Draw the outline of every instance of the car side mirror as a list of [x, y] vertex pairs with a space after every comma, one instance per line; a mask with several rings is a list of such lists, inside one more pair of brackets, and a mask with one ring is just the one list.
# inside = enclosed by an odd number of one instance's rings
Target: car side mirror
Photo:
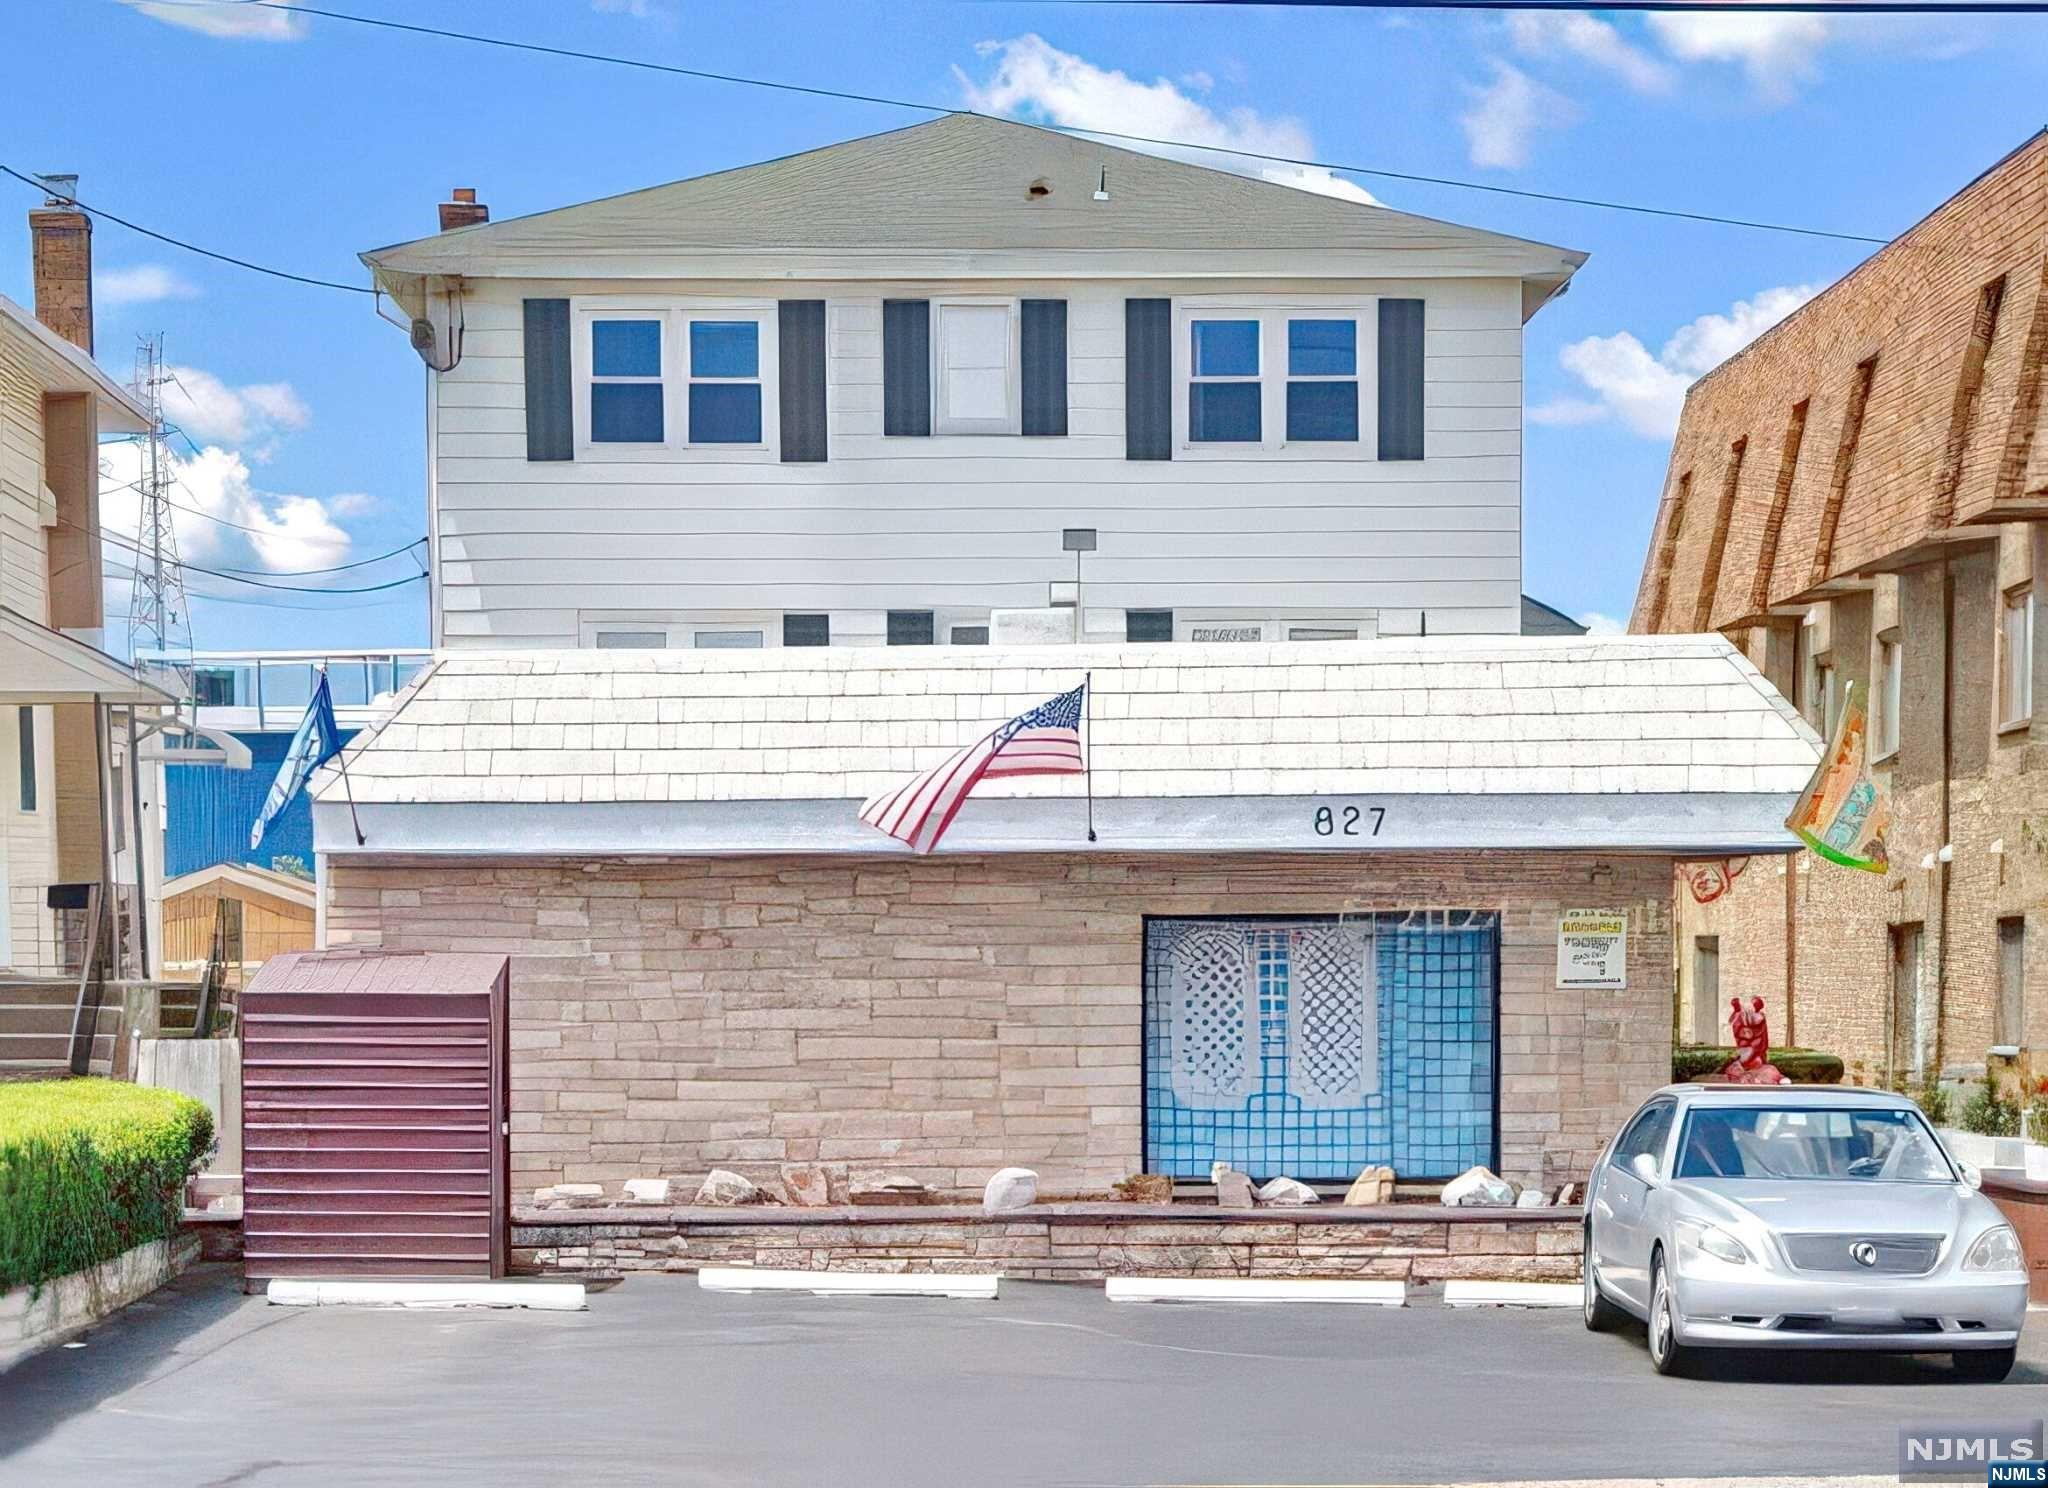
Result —
[[1961, 1168], [1964, 1183], [1973, 1190], [1981, 1190], [1983, 1179], [1982, 1172], [1978, 1167], [1964, 1163]]
[[1630, 1170], [1647, 1185], [1656, 1186], [1661, 1180], [1654, 1157], [1647, 1153], [1638, 1153], [1630, 1159], [1629, 1166]]

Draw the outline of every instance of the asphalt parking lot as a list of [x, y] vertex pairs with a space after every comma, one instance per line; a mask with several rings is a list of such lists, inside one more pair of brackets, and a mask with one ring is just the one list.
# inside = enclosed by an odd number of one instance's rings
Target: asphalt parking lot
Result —
[[1439, 1482], [1516, 1479], [1891, 1474], [1898, 1420], [1996, 1421], [2040, 1416], [2048, 1399], [2048, 1326], [2036, 1326], [2011, 1381], [1997, 1387], [1957, 1383], [1942, 1360], [1873, 1360], [1847, 1356], [1725, 1357], [1706, 1379], [1663, 1380], [1649, 1371], [1640, 1334], [1586, 1335], [1575, 1312], [1447, 1311], [1426, 1300], [1403, 1310], [1294, 1304], [1108, 1305], [1097, 1289], [1009, 1283], [997, 1302], [708, 1295], [689, 1277], [640, 1276], [594, 1296], [584, 1314], [278, 1309], [240, 1293], [231, 1269], [204, 1266], [95, 1331], [81, 1348], [47, 1351], [0, 1376], [0, 1483], [200, 1485], [592, 1483], [861, 1485]]

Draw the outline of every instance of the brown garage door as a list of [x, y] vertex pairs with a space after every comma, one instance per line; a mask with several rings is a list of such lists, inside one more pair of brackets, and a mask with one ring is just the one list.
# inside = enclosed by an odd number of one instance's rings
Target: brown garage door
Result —
[[297, 952], [268, 960], [242, 996], [245, 1276], [252, 1282], [278, 1277], [501, 1277], [505, 1270], [507, 1205], [507, 961], [503, 956], [367, 951]]

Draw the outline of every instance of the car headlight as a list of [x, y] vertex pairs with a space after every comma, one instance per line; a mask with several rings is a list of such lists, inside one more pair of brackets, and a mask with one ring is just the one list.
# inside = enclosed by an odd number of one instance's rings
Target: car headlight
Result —
[[1753, 1257], [1734, 1235], [1713, 1225], [1697, 1221], [1681, 1221], [1677, 1227], [1681, 1239], [1686, 1243], [1713, 1258], [1729, 1264], [1748, 1264]]
[[2010, 1225], [2000, 1224], [1986, 1231], [1976, 1240], [1965, 1257], [1962, 1268], [1966, 1272], [2016, 1272], [2025, 1270], [2024, 1256], [2016, 1233]]

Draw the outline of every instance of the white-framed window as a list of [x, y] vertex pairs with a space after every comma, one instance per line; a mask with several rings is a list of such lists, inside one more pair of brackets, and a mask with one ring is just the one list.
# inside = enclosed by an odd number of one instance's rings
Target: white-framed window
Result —
[[2034, 620], [2035, 609], [2033, 587], [2031, 583], [2004, 592], [2000, 611], [1999, 682], [2000, 725], [2004, 728], [2029, 722], [2032, 710], [2031, 677], [2033, 668]]
[[776, 316], [772, 301], [668, 300], [592, 297], [573, 304], [572, 369], [576, 387], [576, 443], [579, 454], [627, 459], [671, 456], [679, 452], [703, 451], [718, 457], [774, 457], [779, 412], [775, 374]]
[[599, 629], [594, 634], [592, 643], [596, 649], [667, 649], [668, 637], [666, 629], [620, 629]]
[[1375, 300], [1251, 296], [1226, 300], [1197, 297], [1175, 301], [1176, 444], [1191, 457], [1237, 455], [1249, 450], [1312, 458], [1369, 458], [1376, 438], [1374, 390], [1369, 370], [1377, 364]]
[[1899, 633], [1894, 630], [1882, 633], [1878, 639], [1877, 674], [1872, 713], [1872, 733], [1876, 756], [1882, 758], [1893, 754], [1899, 749], [1901, 698], [1903, 667], [1903, 645]]
[[985, 299], [932, 301], [933, 434], [1016, 434], [1020, 431], [1019, 320], [1016, 301]]
[[764, 630], [705, 626], [694, 628], [691, 633], [691, 644], [694, 649], [762, 649], [765, 643]]

